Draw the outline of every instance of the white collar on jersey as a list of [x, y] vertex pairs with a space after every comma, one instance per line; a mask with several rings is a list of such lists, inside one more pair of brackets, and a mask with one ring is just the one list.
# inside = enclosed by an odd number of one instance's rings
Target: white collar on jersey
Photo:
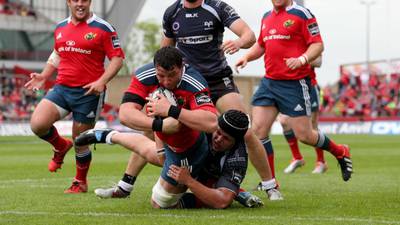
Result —
[[[97, 18], [98, 18], [96, 14], [92, 12], [89, 12], [93, 15], [88, 19], [87, 18], [86, 23], [89, 24], [95, 20]], [[68, 23], [70, 23], [72, 19], [71, 20], [72, 16], [69, 16], [68, 19]]]
[[291, 5], [290, 5], [286, 7], [286, 11], [292, 10], [291, 9], [296, 7], [297, 5], [297, 3], [293, 0]]

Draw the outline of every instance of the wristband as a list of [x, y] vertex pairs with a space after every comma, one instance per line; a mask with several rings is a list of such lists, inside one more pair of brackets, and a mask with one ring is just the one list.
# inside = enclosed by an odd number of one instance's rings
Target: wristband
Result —
[[171, 105], [168, 111], [168, 116], [173, 118], [178, 119], [181, 112], [181, 109], [179, 107], [172, 105]]
[[157, 131], [161, 132], [162, 130], [163, 123], [163, 119], [159, 118], [155, 118], [153, 121], [152, 125], [152, 129], [153, 131]]
[[308, 63], [308, 58], [306, 54], [302, 54], [299, 58], [298, 56], [299, 61], [300, 59], [301, 65], [306, 65], [304, 64]]

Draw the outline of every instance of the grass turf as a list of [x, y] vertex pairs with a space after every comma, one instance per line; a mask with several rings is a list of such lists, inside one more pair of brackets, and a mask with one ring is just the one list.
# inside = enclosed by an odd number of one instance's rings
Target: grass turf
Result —
[[[300, 145], [307, 164], [293, 174], [288, 175], [281, 172], [291, 159], [287, 144], [280, 135], [272, 138], [275, 150], [277, 178], [280, 184], [285, 200], [277, 202], [268, 201], [264, 192], [254, 192], [264, 200], [266, 206], [256, 209], [247, 209], [235, 202], [228, 210], [153, 210], [149, 203], [152, 189], [161, 169], [148, 165], [136, 182], [134, 191], [129, 199], [99, 199], [92, 193], [96, 187], [106, 187], [119, 180], [123, 173], [130, 153], [118, 146], [97, 145], [97, 151], [94, 151], [91, 169], [89, 173], [89, 192], [85, 194], [71, 195], [63, 194], [63, 190], [69, 186], [75, 173], [74, 164], [74, 154], [69, 153], [61, 171], [51, 175], [47, 170], [47, 164], [51, 156], [50, 145], [34, 137], [0, 137], [0, 224], [197, 224], [346, 224], [400, 224], [400, 148], [399, 137], [395, 136], [336, 135], [331, 137], [339, 143], [346, 143], [350, 145], [355, 172], [352, 179], [346, 183], [342, 181], [336, 161], [331, 155], [325, 153], [329, 169], [324, 175], [311, 174], [314, 165], [315, 155], [313, 148]], [[249, 165], [249, 170], [242, 187], [250, 190], [260, 181], [253, 168]]]

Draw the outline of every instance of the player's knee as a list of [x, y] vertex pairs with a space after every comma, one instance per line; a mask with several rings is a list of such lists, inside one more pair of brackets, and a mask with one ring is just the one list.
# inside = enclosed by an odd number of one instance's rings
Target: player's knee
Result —
[[157, 182], [153, 187], [152, 192], [152, 206], [155, 208], [171, 208], [175, 207], [178, 203], [180, 198], [182, 197], [183, 193], [177, 194], [167, 192], [163, 187], [160, 182], [160, 178]]
[[30, 125], [32, 131], [35, 135], [40, 136], [44, 135], [49, 129], [49, 127], [44, 124], [44, 123], [39, 120], [35, 118], [31, 118]]
[[295, 132], [296, 137], [299, 141], [303, 143], [308, 144], [312, 143], [312, 138], [313, 140], [312, 133], [309, 129], [308, 131], [306, 130], [302, 130], [299, 132]]

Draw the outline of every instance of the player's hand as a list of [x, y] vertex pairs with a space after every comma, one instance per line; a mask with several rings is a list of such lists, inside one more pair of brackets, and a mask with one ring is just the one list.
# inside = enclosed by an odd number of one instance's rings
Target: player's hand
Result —
[[285, 62], [287, 66], [288, 67], [292, 70], [294, 70], [302, 66], [302, 63], [299, 58], [284, 58]]
[[167, 134], [173, 134], [179, 131], [181, 126], [181, 123], [177, 120], [171, 117], [166, 117], [168, 118], [163, 119], [162, 133]]
[[98, 80], [83, 86], [84, 89], [88, 89], [84, 95], [89, 95], [91, 94], [98, 95], [104, 91], [106, 86], [102, 81]]
[[247, 64], [248, 63], [247, 58], [243, 57], [237, 61], [235, 65], [235, 69], [236, 73], [239, 73], [239, 69], [243, 69]]
[[221, 48], [225, 54], [229, 54], [231, 55], [239, 51], [241, 47], [241, 44], [239, 39], [237, 40], [228, 40], [222, 43]]
[[194, 179], [191, 176], [189, 171], [188, 168], [184, 167], [179, 167], [175, 165], [171, 165], [167, 174], [170, 177], [175, 180], [179, 183], [185, 185], [190, 179]]
[[155, 99], [147, 97], [146, 100], [148, 100], [147, 107], [147, 114], [149, 117], [153, 117], [157, 116], [166, 117], [168, 116], [168, 112], [171, 105], [171, 104], [165, 96], [161, 94], [157, 94], [157, 98]]
[[30, 76], [31, 80], [30, 80], [23, 86], [29, 90], [37, 91], [38, 90], [43, 86], [46, 80], [42, 74], [36, 73], [31, 73]]

